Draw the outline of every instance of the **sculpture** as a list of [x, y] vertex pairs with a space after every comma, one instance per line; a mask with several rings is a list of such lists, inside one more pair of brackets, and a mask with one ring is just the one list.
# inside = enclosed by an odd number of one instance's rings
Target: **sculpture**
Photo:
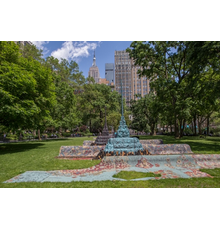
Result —
[[113, 155], [117, 155], [130, 154], [134, 155], [138, 154], [139, 155], [141, 151], [144, 151], [142, 144], [140, 143], [138, 138], [131, 138], [130, 135], [128, 127], [127, 127], [123, 112], [123, 102], [122, 85], [122, 81], [121, 83], [121, 119], [119, 127], [117, 133], [117, 137], [115, 138], [110, 138], [104, 150], [105, 154], [108, 153], [112, 153]]

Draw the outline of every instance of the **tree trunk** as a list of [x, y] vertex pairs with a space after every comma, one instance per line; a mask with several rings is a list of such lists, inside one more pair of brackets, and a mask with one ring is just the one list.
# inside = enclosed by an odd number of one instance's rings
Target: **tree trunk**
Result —
[[89, 125], [90, 123], [90, 134], [91, 132], [91, 118], [90, 121]]
[[36, 130], [33, 130], [33, 135], [36, 136]]
[[175, 138], [179, 138], [180, 132], [179, 126], [178, 124], [178, 120], [175, 115]]
[[181, 121], [180, 122], [180, 132], [179, 136], [180, 138], [183, 137], [183, 133], [185, 125], [185, 120]]
[[198, 127], [199, 135], [202, 135], [202, 131], [201, 127], [202, 123], [201, 122], [200, 123], [198, 119]]
[[176, 112], [174, 116], [175, 118], [175, 124], [174, 122], [175, 128], [174, 126], [175, 131], [174, 129], [175, 135], [175, 139], [178, 135], [178, 127], [177, 123]]
[[101, 127], [102, 119], [102, 111], [100, 109], [100, 125]]
[[210, 117], [208, 115], [207, 120], [207, 135], [209, 135], [209, 121]]
[[192, 134], [194, 130], [194, 128], [193, 122], [192, 120], [191, 126]]
[[155, 124], [154, 123], [150, 125], [151, 132], [150, 135], [155, 136], [156, 135]]
[[196, 134], [196, 114], [194, 117], [194, 134], [196, 137], [197, 132]]
[[38, 139], [41, 140], [40, 133], [40, 129], [38, 129]]

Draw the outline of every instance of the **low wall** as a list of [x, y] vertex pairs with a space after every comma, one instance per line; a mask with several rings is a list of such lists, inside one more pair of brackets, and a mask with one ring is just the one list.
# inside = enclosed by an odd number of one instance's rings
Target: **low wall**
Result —
[[[147, 140], [140, 140], [139, 142], [142, 144], [154, 144], [158, 145], [159, 144], [163, 144], [163, 140], [161, 139], [151, 139]], [[95, 141], [90, 140], [86, 140], [83, 142], [83, 146], [91, 146], [92, 143], [95, 143]]]
[[101, 150], [103, 150], [105, 146], [61, 146], [59, 154], [59, 157], [92, 157], [96, 156], [100, 151]]
[[147, 150], [150, 154], [151, 155], [164, 155], [181, 154], [192, 154], [193, 152], [191, 150], [190, 146], [187, 144], [161, 144], [157, 145], [149, 144], [142, 144], [143, 148]]
[[150, 139], [146, 140], [140, 140], [140, 143], [143, 144], [153, 144], [158, 145], [159, 144], [163, 144], [163, 140], [161, 139]]

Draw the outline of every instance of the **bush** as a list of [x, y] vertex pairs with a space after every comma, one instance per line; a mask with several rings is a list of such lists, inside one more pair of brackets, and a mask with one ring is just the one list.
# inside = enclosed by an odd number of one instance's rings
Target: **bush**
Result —
[[87, 126], [83, 125], [82, 125], [79, 130], [81, 131], [79, 132], [86, 132], [87, 128]]
[[85, 136], [85, 133], [83, 132], [78, 132], [78, 134], [82, 135], [80, 136]]
[[220, 127], [216, 127], [218, 128], [213, 128], [210, 130], [210, 134], [211, 133], [215, 135], [220, 135]]
[[86, 133], [87, 136], [93, 136], [93, 133], [87, 132], [89, 133]]
[[8, 134], [6, 135], [6, 139], [13, 140], [17, 140], [17, 136], [18, 135]]
[[193, 131], [189, 128], [185, 128], [183, 132], [187, 134], [187, 135], [192, 134], [193, 134]]
[[71, 137], [71, 133], [63, 132], [62, 135], [64, 137]]

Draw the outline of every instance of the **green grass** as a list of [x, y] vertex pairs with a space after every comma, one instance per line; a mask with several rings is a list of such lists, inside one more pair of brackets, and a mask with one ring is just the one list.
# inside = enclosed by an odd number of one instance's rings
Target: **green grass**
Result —
[[[89, 160], [77, 161], [60, 159], [54, 158], [59, 155], [59, 150], [61, 146], [70, 145], [82, 145], [83, 141], [87, 139], [93, 140], [91, 138], [81, 137], [83, 138], [78, 138], [58, 140], [52, 140], [39, 142], [17, 143], [4, 144], [0, 144], [0, 183], [11, 178], [26, 171], [42, 171], [68, 169], [77, 169], [90, 167], [96, 165], [101, 161], [97, 160], [93, 161]], [[1, 188], [2, 184], [0, 184]]]
[[161, 177], [161, 175], [159, 174], [155, 174], [151, 172], [144, 173], [144, 172], [128, 171], [120, 171], [120, 172], [112, 176], [115, 178], [119, 178], [128, 180], [141, 178], [150, 177]]
[[220, 168], [217, 168], [213, 169], [200, 169], [200, 171], [207, 173], [212, 176], [216, 178], [220, 178]]
[[[176, 179], [168, 179], [141, 181], [114, 181], [74, 182], [68, 183], [54, 182], [56, 183], [48, 182], [40, 183], [36, 182], [4, 184], [3, 182], [26, 171], [32, 171], [37, 170], [41, 171], [48, 170], [75, 169], [90, 167], [99, 163], [99, 160], [95, 161], [88, 160], [80, 161], [74, 161], [54, 158], [59, 154], [60, 146], [69, 145], [82, 145], [84, 140], [91, 140], [94, 138], [81, 137], [83, 138], [76, 138], [57, 140], [53, 140], [38, 142], [0, 144], [0, 187], [9, 188], [15, 187], [20, 188], [32, 187], [33, 188], [61, 188], [59, 187], [68, 188], [174, 188], [178, 187], [187, 188], [205, 187], [210, 188], [220, 187], [220, 169], [206, 169], [200, 170], [214, 176], [214, 178], [196, 178], [186, 179], [182, 178]], [[207, 137], [206, 139], [201, 139], [198, 137], [185, 137], [180, 140], [176, 140], [172, 137], [166, 136], [159, 136], [153, 137], [145, 136], [140, 139], [163, 139], [165, 144], [170, 144], [185, 143], [190, 145], [193, 152], [205, 154], [220, 154], [220, 138]]]

